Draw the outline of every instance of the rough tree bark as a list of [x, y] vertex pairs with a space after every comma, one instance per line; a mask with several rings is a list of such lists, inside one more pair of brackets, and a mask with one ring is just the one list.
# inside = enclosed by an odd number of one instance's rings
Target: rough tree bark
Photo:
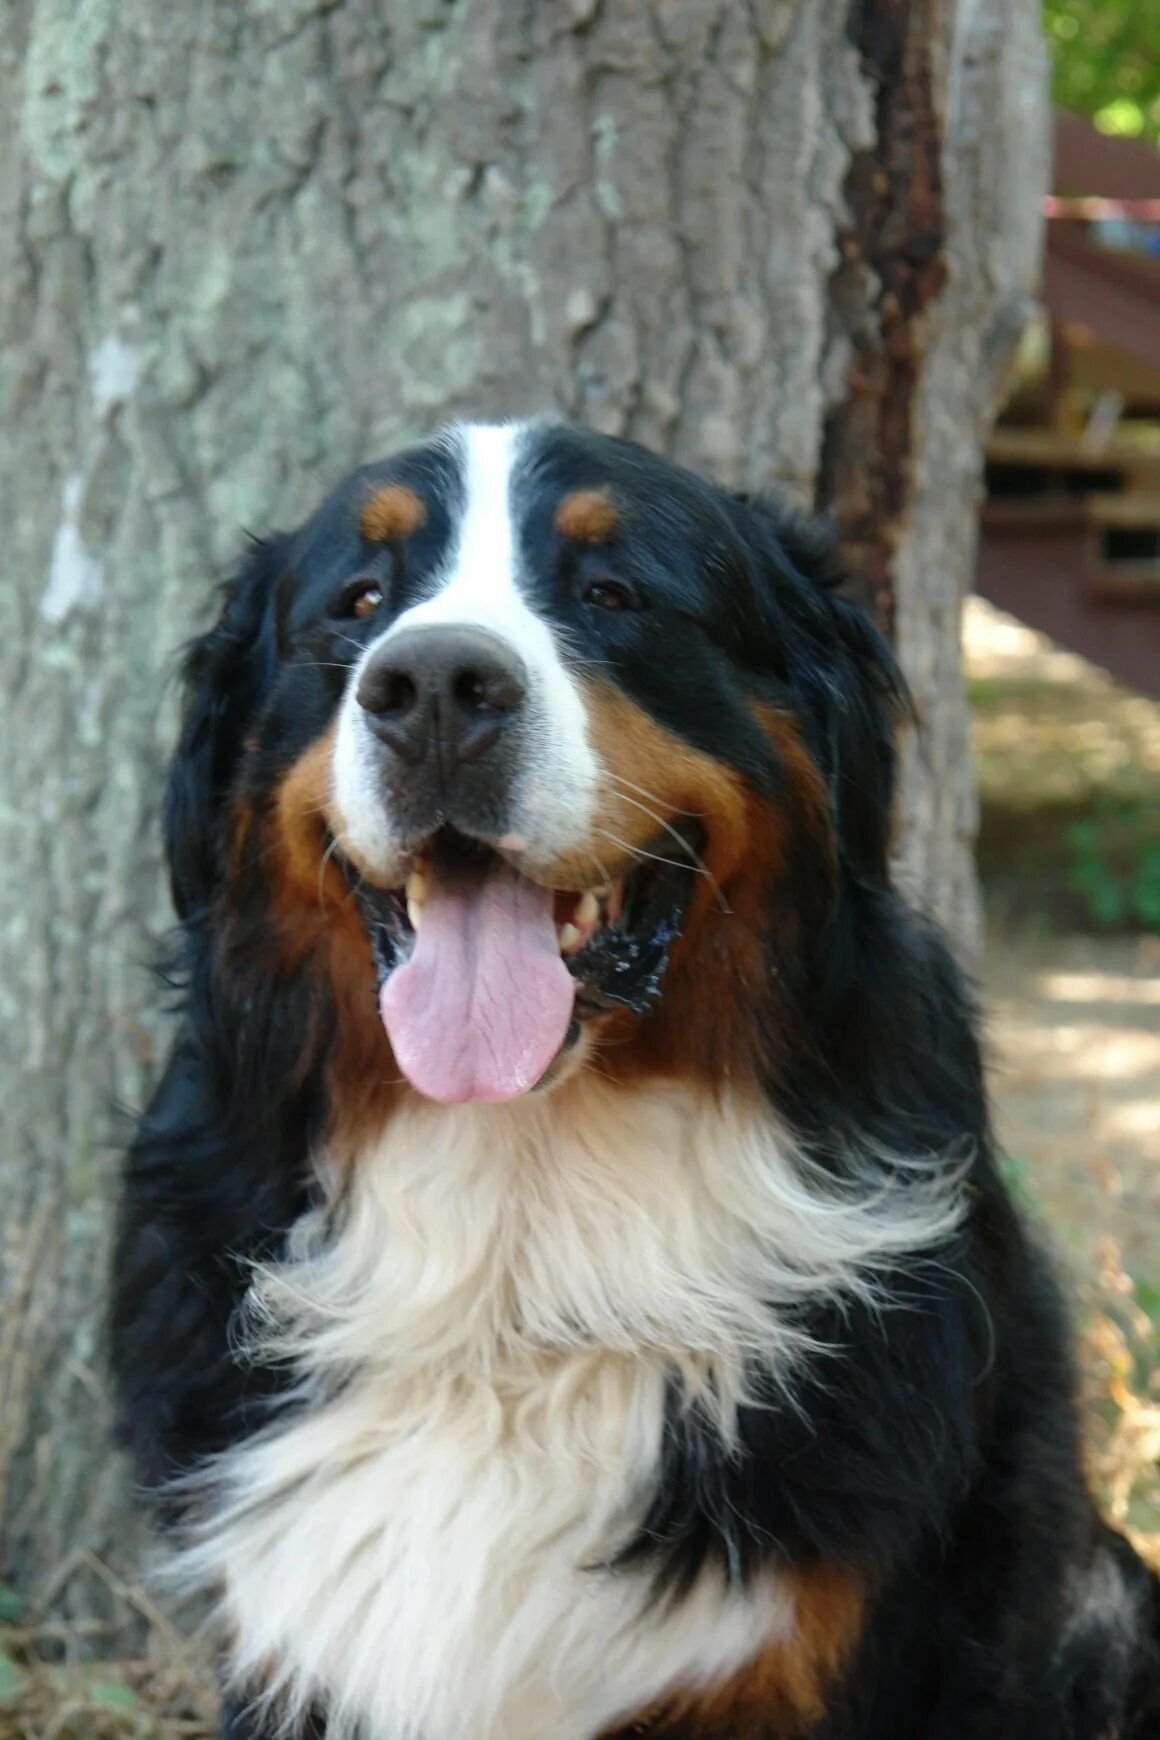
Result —
[[923, 727], [909, 750], [902, 857], [913, 889], [973, 946], [972, 807], [957, 648], [958, 599], [971, 571], [980, 434], [1035, 272], [1038, 197], [1046, 184], [1046, 102], [1036, 0], [402, 0], [216, 0], [164, 7], [145, 0], [10, 0], [0, 27], [0, 515], [4, 537], [0, 648], [7, 725], [0, 769], [0, 997], [9, 1063], [0, 1109], [0, 1501], [4, 1524], [2, 1576], [82, 1609], [96, 1600], [84, 1552], [131, 1570], [136, 1538], [126, 1519], [123, 1475], [104, 1443], [99, 1304], [120, 1106], [139, 1104], [158, 1061], [165, 1021], [145, 965], [166, 922], [154, 821], [173, 704], [163, 684], [173, 648], [205, 616], [210, 587], [250, 529], [291, 522], [342, 471], [458, 414], [516, 414], [550, 407], [655, 445], [742, 488], [781, 482], [802, 501], [830, 503], [915, 686]]

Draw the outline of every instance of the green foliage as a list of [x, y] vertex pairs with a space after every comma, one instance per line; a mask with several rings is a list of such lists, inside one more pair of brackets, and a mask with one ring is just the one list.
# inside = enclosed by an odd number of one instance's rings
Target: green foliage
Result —
[[[1151, 827], [1141, 805], [1134, 816], [1112, 815], [1106, 807], [1072, 823], [1067, 832], [1069, 858], [1068, 879], [1071, 888], [1084, 899], [1090, 920], [1100, 928], [1121, 928], [1126, 925], [1160, 933], [1160, 827]], [[1111, 835], [1122, 829], [1125, 819], [1134, 824], [1135, 848], [1127, 860], [1112, 846]]]
[[26, 1675], [15, 1663], [6, 1649], [0, 1648], [0, 1705], [12, 1701], [23, 1692], [26, 1682]]
[[1105, 131], [1160, 141], [1160, 0], [1044, 0], [1045, 28], [1053, 59], [1053, 95], [1058, 105], [1089, 116]]
[[139, 1708], [139, 1701], [133, 1689], [121, 1679], [114, 1678], [91, 1680], [87, 1691], [91, 1702], [108, 1709], [134, 1711]]

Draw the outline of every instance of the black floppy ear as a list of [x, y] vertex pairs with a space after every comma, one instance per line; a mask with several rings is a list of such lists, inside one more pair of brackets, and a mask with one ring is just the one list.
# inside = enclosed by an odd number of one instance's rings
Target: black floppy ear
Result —
[[274, 646], [270, 604], [284, 563], [285, 539], [279, 537], [257, 542], [226, 586], [220, 613], [212, 628], [189, 644], [183, 662], [184, 704], [179, 738], [169, 769], [164, 815], [164, 836], [174, 907], [182, 920], [206, 906], [220, 884], [225, 861], [225, 802], [240, 761], [246, 733], [257, 712], [273, 666]]
[[851, 869], [879, 883], [888, 880], [896, 778], [896, 736], [903, 719], [913, 718], [913, 703], [894, 654], [867, 612], [859, 605], [824, 585], [816, 592], [827, 622], [829, 648], [814, 683], [815, 705], [821, 717], [830, 761], [828, 772], [834, 794], [840, 851]]
[[834, 530], [825, 520], [785, 509], [766, 497], [735, 496], [747, 516], [748, 541], [761, 569], [759, 593], [765, 616], [765, 629], [790, 685], [804, 704], [815, 754], [827, 778], [842, 858], [855, 873], [880, 883], [888, 879], [896, 766], [895, 738], [900, 722], [915, 715], [907, 686], [892, 650], [867, 611], [842, 593], [845, 580]]

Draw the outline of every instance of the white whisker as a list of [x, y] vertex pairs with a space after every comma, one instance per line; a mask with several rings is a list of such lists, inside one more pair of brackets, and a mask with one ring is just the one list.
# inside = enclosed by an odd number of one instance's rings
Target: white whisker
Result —
[[[659, 795], [646, 788], [639, 786], [613, 770], [607, 769], [609, 776], [616, 784], [636, 793], [640, 797], [648, 800], [653, 804], [660, 805], [665, 802]], [[702, 819], [702, 812], [673, 807], [674, 814], [698, 819]]]
[[317, 894], [320, 908], [325, 908], [325, 898], [324, 881], [326, 868], [334, 853], [338, 850], [340, 842], [339, 836], [335, 834], [319, 862]]
[[655, 853], [633, 845], [602, 827], [598, 831], [608, 840], [639, 861], [651, 861], [677, 869], [690, 870], [697, 874], [710, 875], [707, 870], [687, 860], [678, 860]]
[[[697, 873], [706, 876], [713, 887], [716, 900], [722, 912], [728, 914], [731, 909], [716, 878], [702, 858], [675, 827], [662, 816], [645, 804], [623, 792], [617, 792], [617, 796], [621, 802], [633, 806], [651, 818], [680, 845], [688, 855], [689, 864], [683, 867], [692, 867]], [[679, 814], [692, 815], [696, 812], [678, 811]], [[661, 862], [671, 862], [662, 858]]]

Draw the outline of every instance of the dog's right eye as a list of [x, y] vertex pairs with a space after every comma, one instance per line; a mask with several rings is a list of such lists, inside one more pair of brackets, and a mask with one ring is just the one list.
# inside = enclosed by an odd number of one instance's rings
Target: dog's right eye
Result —
[[384, 597], [381, 587], [377, 582], [363, 578], [351, 584], [342, 594], [336, 614], [342, 617], [364, 619], [375, 613], [383, 603]]
[[631, 610], [636, 607], [636, 601], [630, 588], [617, 581], [601, 579], [588, 585], [583, 594], [583, 602], [604, 611], [617, 612]]

